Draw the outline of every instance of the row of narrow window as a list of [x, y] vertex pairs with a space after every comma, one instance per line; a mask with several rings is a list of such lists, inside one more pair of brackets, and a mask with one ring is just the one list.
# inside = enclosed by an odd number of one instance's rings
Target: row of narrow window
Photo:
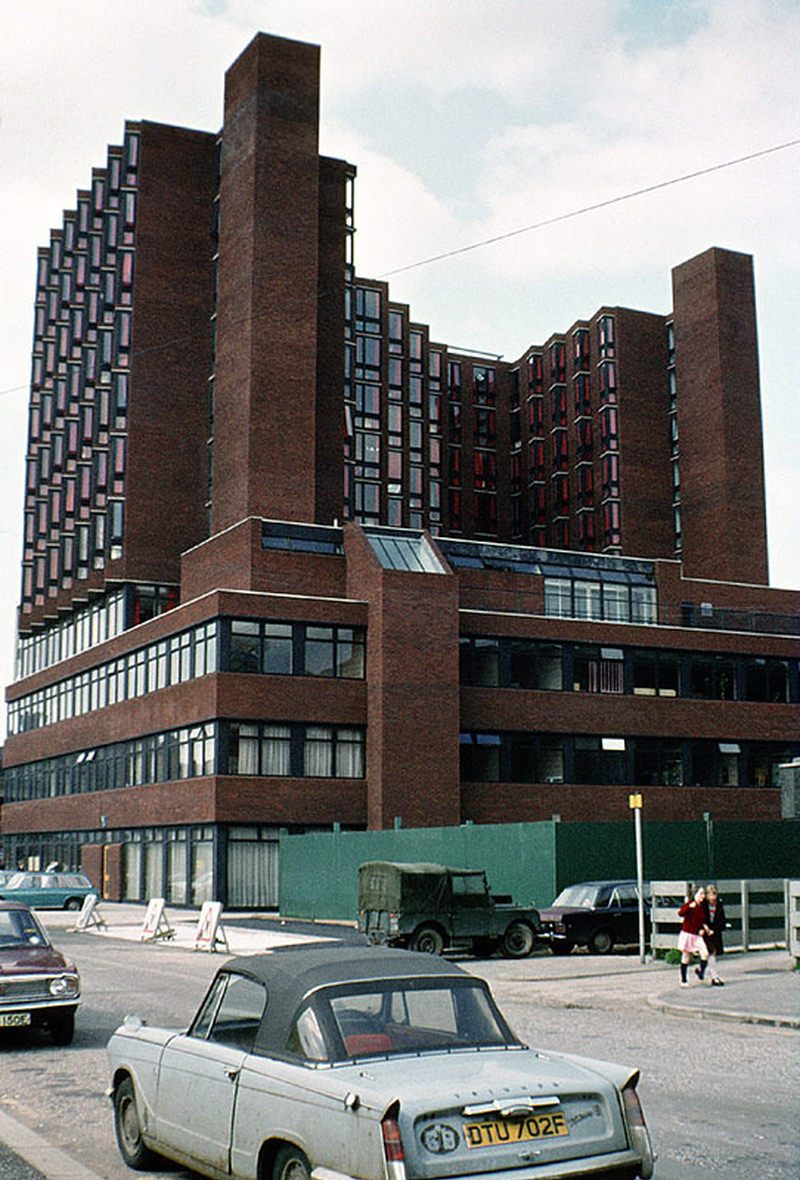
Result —
[[723, 700], [786, 703], [800, 699], [797, 662], [768, 657], [722, 655], [711, 653], [685, 653], [657, 650], [604, 647], [597, 645], [567, 645], [512, 638], [465, 636], [460, 641], [460, 683], [475, 686]]
[[17, 734], [53, 724], [217, 672], [316, 676], [346, 679], [363, 679], [365, 672], [366, 628], [333, 625], [224, 619], [210, 621], [134, 651], [9, 702], [8, 709], [8, 733]]
[[255, 722], [230, 720], [203, 723], [6, 769], [4, 780], [6, 803], [123, 788], [214, 775], [275, 777], [359, 779], [365, 777], [365, 728], [298, 722]]
[[748, 742], [667, 738], [486, 731], [461, 733], [461, 782], [632, 786], [641, 787], [780, 787], [780, 767], [800, 753], [800, 742]]

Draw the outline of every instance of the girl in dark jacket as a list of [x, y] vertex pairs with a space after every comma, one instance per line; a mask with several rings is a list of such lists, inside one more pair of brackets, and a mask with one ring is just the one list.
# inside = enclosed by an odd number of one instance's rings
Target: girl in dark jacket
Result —
[[723, 986], [723, 982], [718, 974], [717, 965], [717, 956], [723, 954], [723, 931], [727, 925], [724, 907], [715, 885], [711, 884], [706, 887], [705, 907], [706, 911], [706, 925], [708, 933], [703, 934], [709, 957], [709, 973], [712, 986]]
[[681, 952], [680, 975], [682, 988], [688, 986], [687, 974], [692, 955], [697, 954], [700, 958], [700, 965], [695, 970], [699, 979], [703, 981], [709, 954], [703, 935], [708, 931], [706, 920], [705, 889], [701, 887], [696, 890], [693, 896], [677, 911], [682, 920], [682, 927], [678, 937], [678, 948]]

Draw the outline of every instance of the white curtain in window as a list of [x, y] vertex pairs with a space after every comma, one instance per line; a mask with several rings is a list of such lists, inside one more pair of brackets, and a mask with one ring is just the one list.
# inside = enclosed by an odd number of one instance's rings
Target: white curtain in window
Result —
[[187, 851], [186, 841], [170, 841], [167, 847], [168, 899], [172, 904], [181, 905], [186, 904], [186, 897]]
[[210, 841], [194, 842], [192, 851], [191, 905], [200, 906], [206, 901], [213, 900], [212, 890], [213, 886], [213, 843]]
[[230, 841], [228, 845], [228, 906], [252, 908], [259, 907], [278, 907], [278, 841]]
[[259, 774], [258, 757], [258, 726], [245, 724], [231, 726], [230, 769], [230, 774], [250, 774], [255, 775]]
[[145, 899], [149, 900], [153, 898], [164, 897], [164, 891], [163, 858], [162, 860], [163, 844], [159, 841], [153, 841], [145, 844]]
[[309, 726], [306, 731], [304, 745], [304, 775], [308, 777], [330, 777], [333, 772], [333, 730], [329, 727], [323, 727]]
[[291, 735], [289, 726], [264, 726], [262, 736], [262, 775], [285, 776], [290, 775]]
[[363, 732], [356, 729], [339, 729], [337, 733], [336, 756], [336, 773], [337, 777], [356, 778], [364, 777], [364, 751]]
[[140, 900], [140, 873], [142, 844], [129, 842], [124, 845], [123, 865], [124, 867], [123, 894], [124, 900]]

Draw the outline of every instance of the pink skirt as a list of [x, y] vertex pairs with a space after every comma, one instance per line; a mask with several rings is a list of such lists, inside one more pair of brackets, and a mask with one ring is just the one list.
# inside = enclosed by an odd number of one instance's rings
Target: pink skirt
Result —
[[708, 953], [704, 939], [699, 935], [681, 931], [678, 937], [678, 950], [704, 956]]

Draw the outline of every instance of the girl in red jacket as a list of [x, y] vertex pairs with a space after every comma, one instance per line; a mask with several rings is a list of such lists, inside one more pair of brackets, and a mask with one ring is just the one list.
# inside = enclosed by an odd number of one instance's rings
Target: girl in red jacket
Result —
[[680, 908], [678, 913], [682, 920], [682, 928], [678, 938], [678, 948], [681, 952], [680, 975], [682, 988], [688, 986], [687, 971], [693, 954], [699, 955], [701, 961], [694, 971], [701, 981], [704, 977], [709, 953], [703, 935], [710, 932], [707, 923], [707, 912], [705, 904], [705, 889], [701, 887], [696, 890], [693, 897]]

